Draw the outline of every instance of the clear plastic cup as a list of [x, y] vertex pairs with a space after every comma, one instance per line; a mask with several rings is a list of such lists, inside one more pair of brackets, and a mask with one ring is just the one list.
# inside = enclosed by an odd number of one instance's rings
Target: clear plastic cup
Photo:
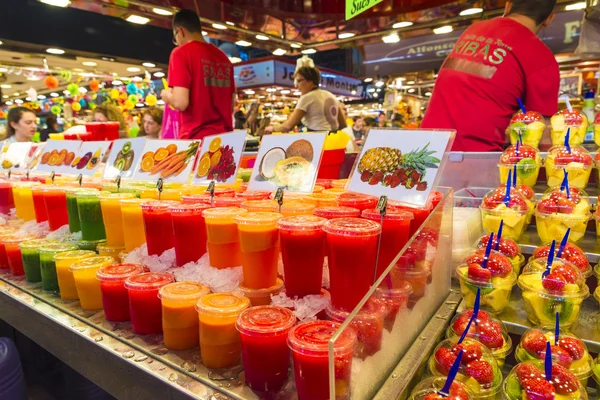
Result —
[[587, 199], [587, 194], [581, 190], [574, 188], [570, 190], [569, 198], [567, 198], [567, 193], [559, 188], [550, 188], [543, 195], [537, 205], [535, 214], [536, 218], [536, 226], [538, 234], [542, 242], [561, 241], [570, 228], [569, 241], [573, 242], [577, 242], [584, 237], [590, 217], [590, 205]]
[[[331, 321], [311, 321], [299, 324], [291, 329], [288, 336], [288, 345], [291, 350], [297, 391], [299, 400], [326, 400], [330, 398], [329, 363], [329, 343], [334, 334], [340, 329], [341, 324]], [[334, 376], [336, 391], [336, 398], [345, 399], [350, 397], [350, 393], [352, 361], [356, 339], [356, 334], [353, 329], [347, 327], [333, 344], [333, 356], [336, 367]]]
[[283, 280], [277, 277], [275, 285], [268, 288], [262, 289], [252, 289], [244, 286], [243, 281], [238, 288], [243, 292], [244, 296], [250, 300], [252, 307], [256, 306], [269, 305], [273, 302], [271, 297], [280, 293], [285, 290]]
[[342, 194], [347, 192], [347, 190], [338, 188], [330, 188], [323, 190], [321, 193], [327, 196], [333, 197], [337, 199]]
[[240, 335], [235, 326], [238, 316], [251, 305], [248, 298], [236, 296], [230, 293], [215, 293], [206, 295], [199, 299], [196, 305], [199, 320], [200, 332], [200, 347], [203, 365], [211, 369], [216, 369], [233, 367], [239, 363], [241, 355], [241, 342]]
[[324, 194], [325, 190], [319, 193], [313, 193], [302, 200], [305, 202], [313, 204], [318, 208], [329, 207], [334, 207], [338, 206], [337, 197], [330, 194], [325, 193]]
[[288, 370], [290, 362], [290, 350], [287, 345], [287, 340], [290, 329], [296, 324], [296, 318], [293, 312], [285, 308], [266, 305], [248, 308], [241, 313], [236, 322], [236, 327], [240, 334], [242, 349], [242, 360], [244, 367], [246, 384], [252, 389], [261, 392], [277, 392], [284, 386], [288, 379]]
[[243, 191], [245, 192], [238, 193], [237, 192], [236, 197], [246, 200], [268, 200], [271, 196], [272, 192], [268, 191]]
[[246, 201], [245, 199], [236, 197], [216, 197], [213, 199], [212, 206], [215, 207], [241, 207], [241, 204]]
[[211, 200], [212, 200], [211, 196], [203, 193], [201, 194], [195, 194], [183, 195], [182, 198], [182, 203], [185, 204], [207, 204], [212, 207]]
[[66, 188], [54, 186], [50, 186], [42, 188], [42, 193], [44, 204], [46, 210], [48, 223], [51, 231], [54, 231], [69, 223], [69, 218], [67, 205]]
[[405, 211], [413, 213], [413, 219], [411, 222], [409, 236], [410, 234], [411, 238], [424, 223], [431, 213], [433, 209], [432, 205], [430, 204], [423, 207], [408, 207], [397, 202], [393, 201], [388, 201], [387, 208], [388, 211]]
[[569, 133], [570, 137], [569, 144], [572, 146], [580, 145], [584, 143], [585, 138], [587, 131], [588, 121], [586, 115], [578, 110], [572, 109], [574, 110], [563, 109], [550, 118], [551, 134], [551, 139], [552, 145], [563, 145], [565, 140], [566, 135], [568, 128], [570, 131]]
[[359, 193], [349, 192], [340, 194], [338, 198], [338, 202], [339, 206], [346, 207], [355, 208], [361, 210], [374, 209], [377, 205], [378, 201], [378, 197], [363, 194]]
[[78, 187], [74, 188], [66, 188], [65, 191], [66, 195], [67, 211], [68, 220], [70, 232], [73, 233], [81, 231], [81, 227], [77, 203], [76, 195], [81, 192], [97, 192], [97, 190]]
[[480, 208], [483, 226], [485, 233], [497, 232], [499, 228], [501, 221], [503, 221], [503, 237], [509, 238], [515, 240], [519, 240], [527, 225], [528, 207], [525, 198], [520, 194], [512, 190], [507, 205], [504, 200], [505, 192], [497, 189], [489, 192], [484, 198]]
[[271, 287], [276, 284], [279, 253], [279, 232], [277, 228], [277, 221], [281, 218], [281, 214], [268, 212], [250, 212], [237, 215], [235, 219], [239, 235], [240, 250], [245, 286], [252, 289], [259, 289]]
[[285, 217], [305, 215], [312, 215], [316, 205], [310, 203], [295, 201], [287, 201], [282, 205], [280, 210], [281, 214]]
[[38, 237], [31, 235], [14, 235], [1, 239], [2, 242], [5, 248], [6, 255], [11, 273], [14, 276], [21, 276], [25, 275], [25, 274], [21, 252], [19, 245], [23, 242], [35, 239]]
[[56, 254], [54, 257], [60, 295], [63, 300], [77, 300], [79, 299], [73, 273], [70, 269], [71, 265], [84, 259], [97, 256], [94, 251], [84, 250], [74, 250]]
[[33, 201], [32, 188], [36, 184], [32, 182], [13, 182], [13, 194], [16, 211], [17, 218], [22, 220], [27, 221], [35, 220], [36, 216], [35, 213], [35, 209]]
[[40, 185], [32, 186], [32, 194], [35, 213], [35, 217], [37, 224], [48, 220], [48, 215], [45, 204], [44, 200], [43, 191], [44, 186]]
[[241, 208], [228, 207], [226, 208], [211, 208], [203, 211], [203, 216], [206, 224], [207, 242], [210, 264], [214, 268], [221, 269], [230, 268], [242, 265], [238, 228], [235, 220], [237, 216], [249, 212]]
[[[429, 394], [439, 396], [438, 392], [444, 388], [447, 378], [445, 377], [435, 376], [437, 377], [430, 377], [420, 381], [413, 389], [408, 400], [424, 400]], [[475, 396], [469, 387], [460, 381], [455, 380], [450, 387], [448, 398], [454, 400], [471, 400], [475, 399]]]
[[562, 144], [554, 146], [549, 150], [545, 160], [545, 168], [548, 187], [560, 186], [564, 178], [564, 169], [568, 172], [569, 187], [583, 189], [587, 187], [594, 164], [593, 158], [587, 150], [580, 146], [571, 146], [570, 151]]
[[38, 283], [42, 281], [40, 262], [39, 248], [53, 242], [46, 239], [35, 239], [20, 243], [19, 246], [21, 253], [26, 280], [28, 283]]
[[568, 327], [577, 321], [582, 301], [589, 296], [589, 289], [577, 267], [564, 259], [555, 259], [552, 264], [551, 271], [563, 276], [557, 277], [561, 281], [565, 278], [565, 282], [556, 284], [556, 279], [550, 275], [545, 278], [550, 281], [544, 286], [542, 275], [546, 269], [547, 258], [535, 259], [526, 265], [518, 279], [519, 286], [522, 290], [523, 305], [529, 320], [537, 326], [553, 328], [555, 325], [556, 313], [559, 312], [560, 327]]
[[78, 192], [76, 196], [79, 218], [83, 240], [93, 241], [94, 240], [105, 240], [106, 236], [100, 201], [100, 192]]
[[97, 245], [96, 250], [97, 251], [99, 256], [109, 256], [114, 258], [118, 263], [119, 259], [120, 261], [119, 254], [126, 250], [124, 246], [111, 246], [106, 243], [101, 243]]
[[[517, 242], [511, 239], [506, 238], [502, 236], [499, 246], [498, 243], [497, 236], [495, 236], [493, 240], [492, 249], [496, 250], [496, 246], [498, 246], [497, 250], [501, 254], [507, 257], [510, 261], [513, 267], [513, 271], [518, 275], [522, 266], [525, 264], [525, 257], [520, 252], [520, 248]], [[483, 235], [477, 243], [476, 246], [479, 249], [485, 249], [489, 240], [490, 235]]]
[[275, 200], [247, 200], [242, 203], [240, 207], [250, 212], [272, 212], [276, 213], [279, 212], [279, 203]]
[[152, 201], [141, 205], [144, 223], [147, 247], [149, 255], [156, 255], [160, 256], [164, 252], [174, 247], [174, 241], [173, 226], [171, 216], [170, 207], [180, 204], [173, 201]]
[[77, 242], [78, 248], [81, 250], [89, 250], [93, 251], [97, 253], [97, 250], [98, 246], [106, 244], [106, 240], [92, 240], [90, 241], [86, 240], [82, 240]]
[[102, 267], [97, 271], [96, 276], [100, 283], [100, 289], [102, 297], [102, 303], [106, 320], [113, 322], [122, 322], [130, 320], [129, 297], [128, 291], [124, 285], [126, 279], [131, 276], [144, 273], [144, 267], [137, 264], [113, 264]]
[[173, 226], [174, 240], [174, 244], [176, 256], [176, 262], [178, 266], [182, 266], [190, 262], [198, 261], [207, 251], [207, 237], [205, 220], [203, 216], [203, 211], [212, 207], [208, 204], [200, 204], [184, 204], [171, 206], [170, 209]]
[[199, 299], [210, 292], [209, 288], [201, 284], [190, 282], [174, 282], [161, 287], [158, 295], [161, 300], [162, 306], [162, 320], [163, 334], [165, 347], [171, 350], [186, 350], [195, 348], [199, 343], [199, 321], [195, 306]]
[[[564, 259], [574, 264], [578, 269], [584, 278], [591, 276], [593, 271], [586, 254], [580, 247], [572, 243], [568, 242], [564, 248], [560, 258]], [[537, 247], [528, 261], [538, 258], [547, 258], [550, 252], [551, 243], [547, 243]], [[560, 246], [555, 246], [555, 257], [557, 256]]]
[[13, 194], [12, 183], [8, 181], [0, 180], [0, 213], [6, 215], [10, 214], [11, 209], [15, 207]]
[[[525, 185], [531, 187], [536, 185], [542, 161], [537, 149], [533, 147], [525, 145], [511, 145], [502, 154], [498, 165], [500, 177], [500, 183], [505, 186], [509, 172], [514, 173], [515, 167], [517, 172], [517, 185]], [[511, 179], [515, 179], [511, 175]]]
[[149, 272], [130, 276], [125, 280], [124, 285], [128, 291], [130, 312], [131, 320], [134, 332], [141, 335], [162, 333], [162, 309], [161, 302], [158, 296], [160, 288], [174, 281], [174, 277], [171, 274], [162, 272]]
[[124, 242], [127, 252], [131, 252], [146, 243], [146, 239], [144, 227], [144, 223], [141, 206], [149, 201], [148, 200], [136, 199], [126, 199], [120, 201], [121, 207], [123, 226]]
[[58, 281], [55, 263], [54, 256], [60, 253], [74, 250], [78, 250], [76, 244], [56, 243], [48, 243], [39, 248], [39, 254], [42, 283], [42, 288], [47, 291], [59, 291]]
[[109, 246], [124, 246], [123, 224], [120, 201], [123, 199], [132, 199], [136, 197], [131, 193], [102, 193], [100, 196], [101, 210], [106, 233], [106, 239]]
[[70, 267], [70, 271], [72, 272], [80, 302], [82, 308], [86, 310], [99, 310], [103, 308], [102, 299], [102, 295], [100, 287], [100, 282], [97, 278], [97, 273], [101, 268], [116, 263], [112, 257], [93, 256], [73, 263]]
[[313, 210], [313, 215], [328, 219], [341, 218], [356, 218], [360, 217], [361, 211], [355, 208], [338, 206], [326, 206], [324, 207], [318, 207]]
[[529, 111], [525, 114], [520, 111], [514, 114], [507, 129], [510, 137], [510, 143], [515, 146], [522, 137], [522, 144], [537, 148], [542, 138], [546, 125], [544, 117], [540, 113], [533, 111]]
[[408, 307], [409, 298], [413, 291], [412, 286], [409, 282], [400, 280], [392, 285], [387, 282], [383, 282], [377, 289], [375, 293], [374, 298], [385, 305], [387, 312], [385, 319], [385, 327], [388, 331], [392, 331], [397, 317], [400, 312]]

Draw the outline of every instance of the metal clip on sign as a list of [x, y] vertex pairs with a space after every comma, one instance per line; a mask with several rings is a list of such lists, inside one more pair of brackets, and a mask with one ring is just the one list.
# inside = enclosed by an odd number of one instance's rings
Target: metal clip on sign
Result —
[[50, 175], [51, 182], [54, 183], [55, 179], [55, 173], [53, 170]]
[[11, 175], [11, 169], [9, 169], [7, 175], [8, 179], [10, 179]]
[[117, 193], [121, 192], [120, 191], [121, 181], [121, 177], [119, 174], [115, 179], [115, 183], [117, 187]]
[[[381, 226], [383, 226], [384, 218], [386, 214], [387, 208], [387, 195], [382, 195], [379, 199], [376, 209], [380, 212], [381, 217], [380, 222]], [[377, 252], [374, 269], [373, 279], [373, 283], [375, 283], [377, 279], [377, 273], [380, 254], [381, 246], [381, 233], [378, 238], [377, 248]]]
[[275, 195], [275, 199], [277, 202], [279, 206], [279, 212], [281, 212], [281, 208], [283, 203], [284, 189], [283, 187], [279, 187], [276, 192]]
[[157, 182], [156, 187], [158, 191], [158, 198], [160, 201], [161, 194], [163, 190], [163, 180], [162, 178], [158, 178]]
[[76, 179], [76, 180], [81, 188], [82, 185], [83, 175], [81, 174], [79, 174]]
[[215, 186], [216, 184], [214, 180], [212, 180], [209, 184], [207, 188], [208, 193], [209, 191], [210, 197], [210, 203], [212, 207], [213, 203], [213, 202], [215, 194]]

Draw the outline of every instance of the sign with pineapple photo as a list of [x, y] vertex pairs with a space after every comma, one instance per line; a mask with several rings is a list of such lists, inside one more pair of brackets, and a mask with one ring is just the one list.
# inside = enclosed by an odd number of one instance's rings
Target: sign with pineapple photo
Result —
[[437, 185], [445, 160], [444, 156], [450, 149], [454, 139], [455, 131], [419, 130], [371, 130], [365, 142], [351, 177], [347, 190], [379, 196], [386, 195], [390, 200], [394, 200], [417, 206], [425, 206], [432, 188]]

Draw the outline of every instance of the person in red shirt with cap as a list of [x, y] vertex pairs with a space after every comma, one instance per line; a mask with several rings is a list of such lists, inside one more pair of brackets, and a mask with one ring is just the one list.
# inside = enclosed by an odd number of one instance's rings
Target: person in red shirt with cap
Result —
[[168, 83], [171, 89], [166, 89], [161, 92], [161, 97], [167, 104], [180, 112], [180, 130], [178, 135], [180, 139], [201, 139], [205, 136], [233, 131], [233, 104], [235, 89], [233, 66], [226, 54], [213, 45], [206, 42], [203, 37], [200, 18], [194, 11], [183, 9], [176, 13], [173, 18], [173, 25], [174, 41], [177, 46], [171, 54], [168, 75]]
[[472, 24], [460, 37], [439, 71], [432, 96], [421, 126], [425, 128], [456, 129], [457, 133], [452, 150], [473, 152], [502, 151], [506, 141], [505, 131], [513, 114], [519, 109], [518, 99], [522, 100], [527, 110], [536, 111], [545, 116], [551, 116], [557, 112], [560, 76], [558, 64], [550, 49], [537, 37], [537, 32], [550, 24], [554, 17], [553, 10], [557, 0], [511, 0], [506, 3], [505, 16]]

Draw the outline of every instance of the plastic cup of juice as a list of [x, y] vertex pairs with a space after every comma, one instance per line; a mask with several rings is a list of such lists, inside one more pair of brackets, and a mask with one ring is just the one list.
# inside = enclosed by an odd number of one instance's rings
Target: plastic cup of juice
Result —
[[290, 360], [290, 352], [287, 342], [289, 332], [296, 322], [296, 318], [293, 312], [285, 308], [267, 305], [248, 308], [242, 312], [237, 319], [236, 327], [240, 334], [242, 347], [242, 360], [244, 368], [246, 384], [252, 389], [261, 392], [276, 392], [284, 386], [288, 379], [288, 371]]
[[325, 249], [325, 233], [322, 228], [327, 219], [315, 216], [295, 216], [281, 218], [278, 223], [285, 279], [286, 295], [291, 298], [295, 296], [302, 297], [312, 294], [319, 294], [321, 290]]
[[[288, 337], [288, 345], [291, 349], [298, 400], [325, 400], [330, 399], [329, 360], [329, 342], [333, 336], [340, 328], [341, 324], [331, 321], [312, 321], [298, 324], [290, 330]], [[356, 342], [356, 334], [352, 328], [346, 328], [334, 343], [335, 382], [336, 392], [336, 399], [344, 399], [350, 396], [350, 383], [353, 353]]]
[[106, 240], [91, 240], [93, 241], [85, 240], [81, 240], [77, 242], [77, 245], [80, 250], [89, 250], [93, 251], [97, 253], [97, 247], [100, 245], [106, 244]]
[[123, 227], [124, 241], [125, 247], [127, 252], [130, 252], [146, 243], [146, 238], [144, 228], [144, 222], [142, 212], [141, 205], [149, 201], [148, 200], [138, 199], [126, 199], [120, 201], [121, 207]]
[[378, 202], [378, 198], [373, 196], [350, 192], [340, 194], [338, 201], [339, 206], [349, 207], [358, 209], [362, 211], [368, 209], [372, 209], [376, 207]]
[[339, 218], [330, 220], [324, 224], [323, 229], [327, 235], [328, 257], [330, 277], [330, 290], [333, 306], [349, 311], [354, 309], [367, 292], [374, 281], [378, 243], [381, 227], [378, 223], [366, 219], [352, 218]]
[[271, 297], [280, 293], [284, 290], [284, 283], [282, 279], [278, 278], [277, 277], [275, 285], [268, 288], [262, 289], [253, 289], [245, 287], [243, 281], [238, 288], [243, 292], [244, 296], [250, 300], [252, 306], [270, 305], [273, 302]]
[[235, 326], [239, 315], [250, 306], [249, 298], [236, 296], [230, 293], [215, 293], [205, 295], [198, 300], [195, 307], [198, 314], [200, 330], [200, 338], [199, 338], [202, 362], [207, 368], [214, 369], [233, 367], [239, 363], [241, 355], [241, 342], [240, 335]]
[[247, 200], [242, 203], [240, 207], [249, 211], [250, 212], [272, 212], [276, 213], [279, 212], [279, 203], [275, 200]]
[[296, 201], [283, 202], [285, 203], [281, 207], [280, 211], [283, 216], [286, 217], [298, 215], [312, 215], [315, 208], [314, 204]]
[[10, 269], [13, 276], [21, 276], [25, 275], [25, 274], [21, 252], [19, 245], [23, 242], [30, 240], [36, 239], [37, 237], [29, 235], [16, 235], [14, 236], [10, 236], [2, 240], [4, 245], [7, 258]]
[[215, 207], [240, 207], [243, 202], [246, 201], [245, 199], [236, 197], [215, 197], [212, 202], [212, 206]]
[[40, 185], [32, 187], [32, 194], [34, 207], [36, 218], [36, 223], [40, 223], [48, 220], [48, 215], [45, 204], [44, 200], [43, 191], [44, 187]]
[[241, 198], [245, 200], [268, 200], [270, 197], [272, 192], [268, 191], [246, 191], [244, 192], [238, 193], [237, 192], [236, 197]]
[[318, 207], [313, 210], [313, 215], [321, 217], [326, 219], [343, 218], [356, 218], [360, 217], [361, 211], [358, 209], [349, 207], [333, 206], [326, 206], [324, 207]]
[[17, 218], [21, 219], [27, 222], [36, 219], [34, 203], [33, 202], [32, 187], [36, 183], [28, 182], [15, 182], [13, 185], [13, 193], [15, 206], [16, 210]]
[[348, 179], [339, 179], [335, 180], [331, 180], [330, 184], [332, 188], [342, 189], [346, 189], [346, 187], [348, 183]]
[[109, 246], [124, 246], [123, 226], [120, 201], [123, 199], [131, 199], [136, 197], [131, 193], [102, 193], [100, 196], [100, 201], [107, 242]]
[[239, 235], [240, 248], [244, 279], [244, 286], [253, 289], [259, 289], [271, 287], [276, 283], [279, 252], [279, 233], [277, 227], [277, 221], [281, 218], [281, 214], [268, 212], [251, 212], [238, 215], [235, 220], [237, 224]]
[[96, 275], [98, 270], [103, 267], [114, 264], [115, 260], [111, 257], [93, 256], [73, 263], [70, 268], [73, 275], [79, 298], [81, 307], [86, 310], [99, 310], [103, 308], [101, 291], [100, 287], [100, 283]]
[[210, 289], [201, 284], [190, 282], [174, 282], [161, 287], [158, 295], [161, 300], [162, 306], [162, 322], [164, 342], [165, 347], [171, 350], [186, 350], [195, 348], [199, 343], [199, 320], [195, 305], [200, 298], [210, 293]]
[[46, 239], [33, 239], [35, 240], [26, 241], [19, 244], [21, 252], [26, 281], [30, 283], [38, 283], [42, 281], [40, 262], [39, 248], [52, 242]]
[[141, 205], [144, 223], [147, 247], [149, 255], [160, 255], [164, 252], [174, 247], [173, 226], [171, 216], [170, 207], [179, 204], [172, 201], [152, 201]]
[[410, 229], [410, 236], [411, 238], [422, 225], [429, 216], [433, 208], [431, 205], [420, 208], [416, 207], [394, 206], [388, 206], [388, 211], [394, 210], [398, 210], [407, 211], [412, 213], [414, 218], [411, 222]]
[[194, 194], [186, 195], [182, 196], [182, 203], [185, 204], [207, 204], [211, 206], [212, 207], [211, 201], [212, 201], [210, 195], [208, 195], [201, 193], [203, 194]]
[[49, 186], [42, 190], [43, 197], [49, 225], [51, 231], [54, 231], [65, 225], [69, 224], [69, 218], [67, 206], [66, 194], [65, 187]]
[[70, 269], [71, 265], [84, 259], [97, 256], [94, 251], [84, 250], [74, 250], [56, 254], [54, 257], [60, 295], [63, 300], [77, 300], [79, 299], [73, 273]]
[[174, 281], [174, 277], [169, 273], [149, 272], [133, 275], [127, 278], [124, 284], [128, 292], [131, 322], [135, 333], [141, 335], [162, 333], [162, 312], [161, 301], [158, 296], [159, 288]]
[[176, 262], [178, 266], [182, 266], [190, 262], [198, 261], [207, 251], [207, 243], [206, 226], [202, 211], [211, 208], [209, 204], [188, 204], [174, 205], [170, 207], [171, 216], [174, 236], [174, 244], [176, 256]]
[[78, 211], [82, 235], [83, 240], [102, 240], [106, 239], [104, 224], [100, 202], [100, 192], [80, 192], [76, 194]]
[[100, 283], [100, 288], [102, 299], [102, 305], [104, 310], [105, 318], [111, 322], [122, 322], [130, 320], [129, 296], [128, 291], [124, 285], [125, 280], [131, 276], [144, 273], [144, 267], [137, 264], [113, 264], [102, 267], [96, 272], [96, 276]]
[[7, 181], [0, 181], [0, 213], [6, 215], [10, 214], [10, 210], [15, 207], [14, 203], [12, 183]]
[[375, 299], [376, 299], [384, 304], [387, 310], [384, 326], [388, 331], [392, 331], [398, 313], [403, 309], [407, 308], [409, 297], [412, 293], [413, 289], [411, 284], [405, 281], [399, 281], [391, 287], [388, 287], [387, 282], [382, 283], [377, 289], [375, 293]]
[[106, 243], [101, 243], [97, 245], [96, 250], [99, 256], [108, 256], [112, 257], [117, 261], [121, 260], [119, 254], [126, 250], [124, 246], [110, 246]]
[[76, 195], [77, 193], [82, 192], [90, 191], [95, 192], [95, 190], [78, 187], [76, 188], [66, 188], [65, 190], [67, 207], [67, 211], [69, 227], [70, 232], [73, 233], [81, 231], [78, 209]]
[[401, 210], [388, 210], [382, 220], [381, 212], [375, 209], [371, 209], [362, 211], [362, 217], [377, 222], [382, 223], [382, 228], [380, 248], [377, 269], [377, 278], [379, 278], [386, 268], [391, 265], [393, 260], [404, 247], [408, 241], [411, 223], [414, 218], [414, 214], [410, 212]]
[[60, 243], [49, 243], [39, 248], [40, 268], [41, 271], [42, 285], [43, 290], [50, 291], [59, 291], [58, 281], [54, 257], [57, 254], [68, 251], [77, 250], [77, 246], [74, 244]]
[[307, 196], [302, 200], [306, 203], [314, 204], [318, 208], [329, 207], [333, 207], [338, 206], [338, 202], [336, 197], [329, 194], [323, 192], [318, 193], [313, 193]]
[[203, 211], [203, 216], [205, 220], [207, 236], [207, 245], [209, 256], [211, 266], [218, 269], [224, 269], [242, 265], [240, 250], [240, 246], [237, 225], [235, 220], [236, 216], [246, 213], [248, 211], [242, 208], [226, 207], [228, 208], [211, 208]]

